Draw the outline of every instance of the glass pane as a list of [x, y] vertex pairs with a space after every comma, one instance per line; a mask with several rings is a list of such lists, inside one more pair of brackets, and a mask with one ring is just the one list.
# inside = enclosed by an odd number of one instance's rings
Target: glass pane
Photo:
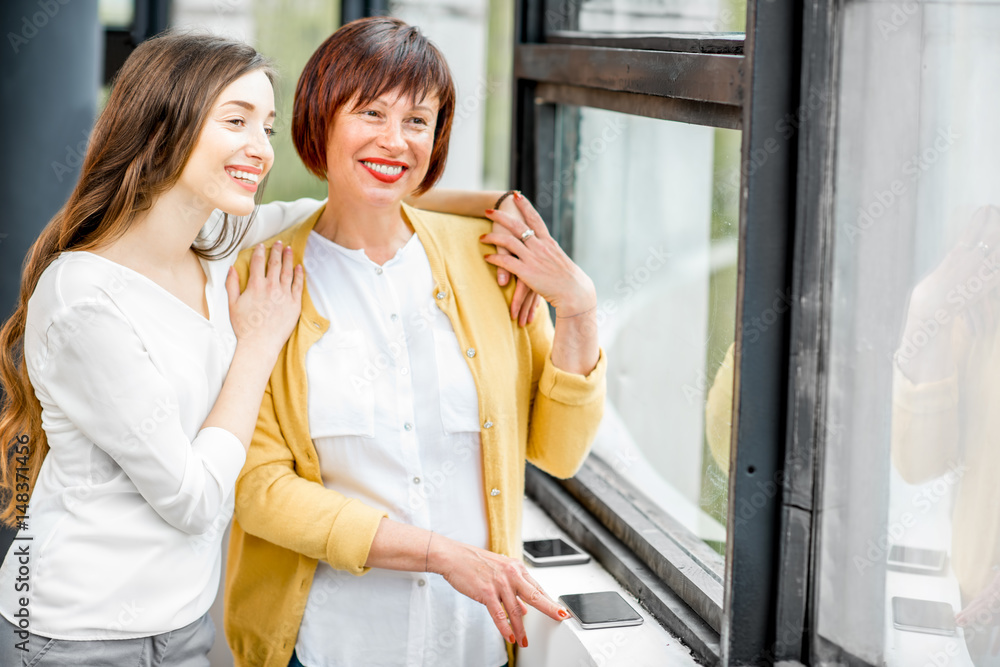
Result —
[[98, 9], [100, 22], [103, 27], [108, 28], [130, 28], [134, 18], [134, 14], [135, 0], [99, 0]]
[[[555, 199], [557, 220], [572, 218], [572, 256], [593, 279], [598, 290], [600, 337], [609, 359], [608, 402], [595, 452], [721, 555], [725, 545], [737, 263], [740, 132], [644, 118], [595, 109], [565, 106], [559, 108], [559, 180], [543, 186], [537, 196], [543, 207]], [[711, 554], [711, 570], [721, 571], [723, 557]]]
[[1000, 254], [1000, 205], [996, 73], [1000, 67], [1000, 3], [856, 3], [845, 5], [838, 116], [833, 289], [823, 496], [821, 507], [818, 628], [821, 648], [829, 641], [870, 664], [887, 665], [1000, 665], [995, 649], [1000, 621], [1000, 488], [996, 475], [1000, 444]]
[[591, 32], [636, 32], [640, 33], [679, 32], [703, 33], [740, 32], [745, 31], [746, 0], [546, 0], [545, 28], [549, 31], [558, 30], [575, 30]]

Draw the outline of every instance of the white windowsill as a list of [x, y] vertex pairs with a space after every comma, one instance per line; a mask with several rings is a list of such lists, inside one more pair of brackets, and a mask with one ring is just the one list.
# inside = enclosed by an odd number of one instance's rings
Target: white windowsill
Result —
[[[645, 620], [641, 625], [636, 626], [590, 630], [584, 630], [573, 617], [559, 624], [533, 608], [525, 619], [525, 629], [530, 645], [520, 651], [518, 667], [611, 667], [617, 665], [632, 667], [699, 667], [690, 651], [671, 635], [593, 558], [588, 564], [539, 568], [528, 565], [532, 575], [554, 600], [564, 594], [613, 590], [619, 592]], [[525, 497], [522, 534], [525, 540], [561, 537], [568, 542], [574, 543], [533, 501]]]

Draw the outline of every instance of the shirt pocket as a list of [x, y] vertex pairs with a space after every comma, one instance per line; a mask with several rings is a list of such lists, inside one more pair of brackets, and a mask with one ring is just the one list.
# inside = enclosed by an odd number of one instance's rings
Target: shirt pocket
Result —
[[479, 421], [478, 392], [470, 369], [455, 334], [451, 331], [433, 330], [436, 364], [438, 376], [440, 403], [440, 412], [443, 429], [446, 433], [480, 431]]
[[363, 332], [349, 331], [329, 332], [310, 348], [307, 357], [309, 425], [312, 438], [336, 436], [357, 436], [374, 437], [374, 387], [371, 379], [364, 376], [369, 354]]

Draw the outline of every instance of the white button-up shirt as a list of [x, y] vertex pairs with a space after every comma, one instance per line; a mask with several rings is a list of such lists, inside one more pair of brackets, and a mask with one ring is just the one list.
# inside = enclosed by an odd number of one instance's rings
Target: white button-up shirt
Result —
[[[309, 293], [319, 313], [331, 322], [330, 330], [307, 352], [309, 428], [318, 454], [324, 486], [387, 511], [391, 519], [425, 528], [465, 543], [488, 549], [488, 536], [480, 449], [478, 395], [466, 358], [472, 354], [460, 348], [451, 323], [432, 298], [434, 284], [427, 255], [416, 234], [382, 267], [369, 260], [363, 250], [347, 250], [313, 231], [304, 254]], [[296, 645], [297, 656], [308, 667], [464, 665], [471, 667], [497, 667], [507, 662], [504, 642], [484, 606], [460, 594], [438, 575], [374, 569], [361, 577], [318, 563]]]
[[[207, 278], [205, 294], [211, 316], [206, 319], [146, 276], [88, 251], [63, 253], [45, 269], [30, 300], [24, 339], [25, 364], [42, 410], [42, 421], [50, 450], [42, 464], [22, 529], [0, 571], [0, 614], [17, 625], [16, 613], [27, 607], [31, 632], [50, 638], [80, 640], [134, 638], [169, 632], [195, 621], [210, 608], [219, 586], [222, 538], [233, 511], [234, 483], [246, 457], [237, 436], [221, 428], [200, 429], [220, 393], [237, 344], [230, 321], [225, 280], [236, 251], [224, 259], [201, 262]], [[263, 205], [242, 244], [243, 248], [268, 237], [317, 210], [318, 200]], [[218, 215], [206, 224], [206, 235], [217, 234]]]

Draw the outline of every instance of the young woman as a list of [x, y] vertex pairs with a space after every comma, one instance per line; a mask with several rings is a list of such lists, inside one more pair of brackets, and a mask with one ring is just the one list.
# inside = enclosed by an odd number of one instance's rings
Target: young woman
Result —
[[[309, 269], [300, 318], [280, 356], [265, 394], [252, 445], [239, 480], [226, 581], [226, 635], [240, 667], [437, 666], [498, 667], [508, 662], [510, 644], [528, 645], [521, 617], [530, 604], [557, 621], [568, 614], [544, 594], [519, 559], [525, 459], [557, 476], [571, 476], [583, 461], [601, 418], [606, 364], [598, 346], [594, 284], [559, 248], [531, 206], [514, 195], [526, 221], [491, 212], [512, 234], [489, 234], [488, 222], [417, 211], [402, 202], [412, 192], [430, 187], [443, 170], [455, 100], [451, 75], [441, 55], [417, 29], [393, 18], [372, 18], [347, 24], [320, 46], [301, 75], [295, 101], [293, 136], [304, 163], [328, 182], [329, 201], [276, 240]], [[546, 309], [524, 330], [506, 317], [513, 290], [499, 288], [487, 260], [512, 272], [555, 306], [554, 329]], [[251, 275], [250, 256], [236, 264], [242, 280]], [[505, 247], [516, 257], [498, 257], [494, 245]]]
[[[268, 376], [298, 317], [305, 274], [286, 247], [254, 248], [247, 287], [241, 292], [231, 265], [238, 249], [253, 245], [313, 211], [318, 201], [267, 205], [249, 226], [239, 228], [230, 215], [247, 216], [255, 210], [255, 197], [274, 160], [269, 140], [275, 115], [270, 65], [248, 45], [215, 37], [170, 34], [142, 43], [125, 64], [93, 132], [79, 182], [70, 199], [34, 244], [24, 271], [19, 305], [0, 333], [0, 370], [4, 391], [0, 438], [10, 449], [3, 476], [5, 522], [21, 530], [0, 571], [0, 665], [204, 665], [215, 634], [208, 612], [219, 583], [221, 539], [233, 510], [233, 487], [244, 460]], [[206, 225], [216, 209], [226, 213]]]

